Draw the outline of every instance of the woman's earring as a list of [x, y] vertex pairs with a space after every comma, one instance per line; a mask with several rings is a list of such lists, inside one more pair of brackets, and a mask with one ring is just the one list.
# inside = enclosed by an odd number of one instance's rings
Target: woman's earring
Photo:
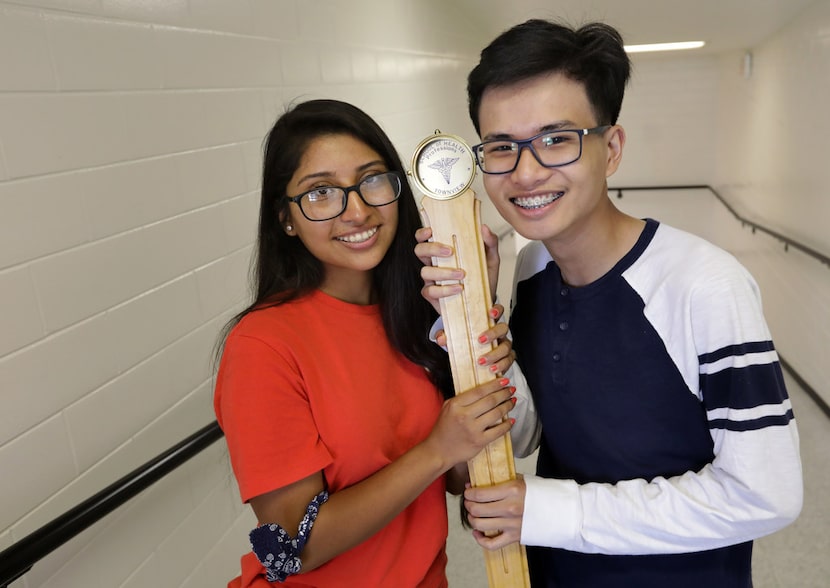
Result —
[[288, 233], [292, 232], [294, 228], [293, 225], [289, 224], [286, 224], [285, 227], [285, 231]]

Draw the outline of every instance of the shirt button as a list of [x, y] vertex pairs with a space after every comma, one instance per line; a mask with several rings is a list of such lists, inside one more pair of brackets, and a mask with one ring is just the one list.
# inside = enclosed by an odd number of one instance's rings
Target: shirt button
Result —
[[554, 353], [552, 357], [553, 361], [556, 362], [560, 361], [560, 354], [558, 353]]
[[564, 286], [560, 291], [561, 296], [567, 296], [569, 292], [568, 288], [564, 288]]
[[568, 322], [562, 322], [561, 324], [560, 322], [559, 329], [562, 331], [566, 331], [569, 327], [569, 326]]

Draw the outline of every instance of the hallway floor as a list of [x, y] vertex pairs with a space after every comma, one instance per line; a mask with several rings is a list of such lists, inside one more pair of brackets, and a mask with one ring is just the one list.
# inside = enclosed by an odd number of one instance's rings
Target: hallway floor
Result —
[[[754, 588], [827, 588], [830, 584], [830, 420], [813, 401], [785, 372], [787, 384], [799, 429], [805, 488], [804, 507], [800, 516], [794, 524], [774, 534], [755, 541], [753, 565]], [[447, 549], [449, 558], [448, 575], [450, 588], [487, 588], [487, 580], [481, 551], [458, 520], [458, 497], [448, 497], [448, 511], [450, 515], [450, 529]], [[533, 473], [535, 466], [535, 456], [516, 461], [517, 470], [524, 473]]]

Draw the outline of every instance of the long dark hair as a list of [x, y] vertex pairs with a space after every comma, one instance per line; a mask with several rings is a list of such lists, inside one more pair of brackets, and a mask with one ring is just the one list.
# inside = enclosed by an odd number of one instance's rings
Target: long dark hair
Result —
[[[265, 140], [259, 223], [256, 253], [253, 266], [253, 302], [228, 323], [222, 333], [217, 355], [221, 354], [222, 344], [232, 328], [249, 313], [293, 300], [318, 288], [324, 277], [322, 264], [306, 248], [300, 239], [286, 234], [279, 222], [286, 217], [289, 203], [286, 197], [286, 188], [310, 143], [319, 136], [330, 134], [347, 134], [363, 142], [379, 154], [390, 171], [396, 171], [406, 178], [406, 173], [397, 152], [386, 134], [374, 120], [359, 108], [341, 101], [324, 99], [302, 102], [289, 109], [277, 119]], [[420, 260], [414, 255], [415, 233], [422, 223], [409, 183], [404, 180], [398, 207], [398, 227], [390, 248], [372, 274], [386, 334], [394, 348], [410, 360], [426, 368], [432, 380], [447, 399], [454, 393], [447, 353], [428, 340], [428, 331], [438, 314], [421, 296]]]

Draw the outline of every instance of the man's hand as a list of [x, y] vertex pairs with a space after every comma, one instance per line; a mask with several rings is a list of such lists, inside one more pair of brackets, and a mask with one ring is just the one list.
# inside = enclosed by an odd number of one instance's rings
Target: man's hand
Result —
[[473, 537], [479, 545], [488, 550], [497, 550], [507, 545], [520, 541], [526, 488], [523, 478], [520, 475], [517, 479], [493, 486], [476, 488], [467, 488], [464, 493], [464, 505], [468, 513], [468, 520], [473, 529]]

